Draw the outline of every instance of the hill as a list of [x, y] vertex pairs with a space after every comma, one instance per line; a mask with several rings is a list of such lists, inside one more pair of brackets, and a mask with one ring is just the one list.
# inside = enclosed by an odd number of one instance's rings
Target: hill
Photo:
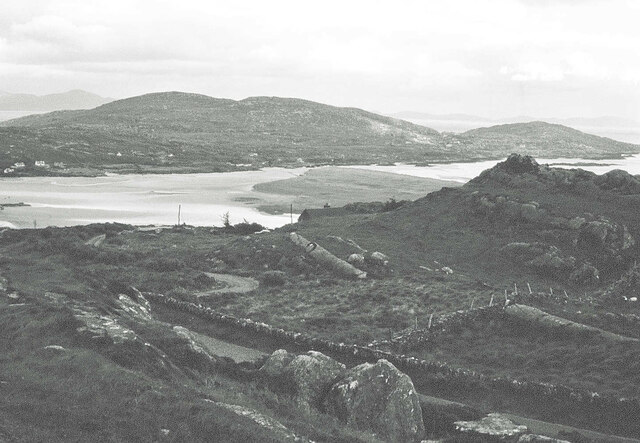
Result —
[[638, 146], [633, 144], [620, 142], [607, 138], [588, 134], [566, 126], [538, 121], [533, 122], [507, 124], [469, 130], [463, 133], [451, 136], [452, 140], [468, 146], [470, 149], [482, 152], [488, 148], [503, 152], [507, 148], [536, 157], [544, 158], [564, 156], [590, 158], [606, 158], [620, 154], [622, 150], [626, 149], [637, 153]]
[[79, 109], [91, 109], [109, 102], [114, 99], [106, 98], [81, 90], [72, 90], [67, 92], [40, 96], [29, 94], [22, 94], [0, 93], [0, 111], [49, 111]]
[[[238, 101], [177, 92], [151, 94], [115, 101], [91, 110], [62, 111], [25, 117], [0, 124], [0, 145], [5, 147], [0, 155], [0, 166], [5, 167], [17, 161], [31, 163], [36, 160], [66, 164], [67, 172], [51, 169], [45, 173], [79, 173], [83, 168], [90, 173], [109, 171], [124, 172], [155, 172], [224, 171], [272, 166], [391, 163], [398, 162], [419, 163], [461, 161], [504, 157], [521, 145], [521, 136], [502, 131], [495, 133], [473, 132], [454, 136], [440, 133], [426, 127], [353, 108], [340, 108], [299, 99], [271, 97], [253, 97]], [[579, 133], [554, 132], [560, 139], [547, 135], [548, 129], [532, 123], [529, 145], [533, 154], [554, 157], [564, 156], [615, 157], [623, 153], [639, 152], [640, 147]]]

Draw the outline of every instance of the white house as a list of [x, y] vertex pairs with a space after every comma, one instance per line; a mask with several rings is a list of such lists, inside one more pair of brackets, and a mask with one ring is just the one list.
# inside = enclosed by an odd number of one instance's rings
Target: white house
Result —
[[45, 161], [44, 161], [39, 160], [35, 161], [35, 167], [47, 167], [47, 165]]
[[12, 168], [5, 168], [4, 170], [4, 174], [10, 174], [16, 171]]
[[13, 168], [18, 169], [24, 169], [26, 165], [25, 164], [24, 162], [16, 162], [15, 164], [14, 162]]

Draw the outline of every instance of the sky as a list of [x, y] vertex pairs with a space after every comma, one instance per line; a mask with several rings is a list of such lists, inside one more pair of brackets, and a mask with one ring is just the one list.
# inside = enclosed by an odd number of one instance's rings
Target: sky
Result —
[[640, 121], [640, 0], [431, 0], [355, 1], [259, 0], [255, 1], [137, 0], [1, 0], [0, 5], [0, 90], [13, 93], [49, 94], [78, 88], [117, 99], [151, 92], [177, 90], [235, 99], [256, 95], [298, 97], [339, 106], [352, 106], [385, 113], [409, 110], [434, 113], [467, 113], [493, 118], [522, 115], [564, 118], [612, 115]]

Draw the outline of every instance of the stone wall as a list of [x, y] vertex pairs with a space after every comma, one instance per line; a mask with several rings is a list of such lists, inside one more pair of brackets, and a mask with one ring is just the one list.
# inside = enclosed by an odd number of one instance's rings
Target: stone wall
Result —
[[[574, 389], [566, 386], [523, 381], [502, 377], [490, 377], [471, 370], [453, 367], [443, 362], [421, 360], [417, 358], [383, 351], [373, 348], [334, 342], [314, 337], [298, 332], [289, 331], [247, 318], [242, 319], [234, 316], [218, 312], [211, 308], [158, 294], [144, 293], [145, 298], [214, 321], [277, 339], [281, 342], [304, 348], [322, 352], [339, 360], [374, 362], [380, 359], [385, 359], [412, 378], [417, 387], [424, 383], [430, 385], [446, 386], [455, 392], [480, 393], [492, 392], [518, 399], [526, 396], [529, 404], [542, 408], [548, 407], [557, 410], [567, 410], [564, 408], [579, 408], [588, 417], [605, 424], [617, 422], [626, 426], [634, 426], [638, 428], [628, 432], [640, 431], [640, 427], [630, 422], [628, 418], [640, 416], [640, 400], [606, 396], [590, 391]], [[495, 315], [500, 312], [500, 307], [495, 307], [474, 309], [472, 313], [458, 313], [444, 322], [463, 321], [469, 315]]]

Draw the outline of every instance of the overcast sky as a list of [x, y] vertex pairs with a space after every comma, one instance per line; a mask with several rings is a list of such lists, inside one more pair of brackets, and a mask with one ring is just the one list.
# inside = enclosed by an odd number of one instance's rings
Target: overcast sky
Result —
[[640, 120], [640, 1], [607, 0], [377, 1], [313, 1], [77, 0], [1, 0], [0, 5], [0, 91], [44, 94], [79, 88], [118, 99], [155, 91], [178, 90], [236, 99], [257, 95], [300, 97], [340, 106], [354, 106], [381, 112], [409, 110], [437, 113], [465, 112], [490, 117], [525, 115], [544, 117], [583, 117], [614, 115]]

